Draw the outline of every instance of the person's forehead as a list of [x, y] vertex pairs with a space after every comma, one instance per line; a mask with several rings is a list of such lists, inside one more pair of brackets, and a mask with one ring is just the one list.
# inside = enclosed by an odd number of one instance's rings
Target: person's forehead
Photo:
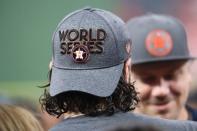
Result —
[[150, 74], [156, 72], [156, 73], [158, 72], [167, 73], [174, 72], [178, 70], [182, 69], [187, 61], [180, 60], [178, 61], [168, 61], [156, 62], [146, 63], [135, 65], [132, 66], [132, 71], [133, 69], [134, 73], [140, 74], [138, 75], [145, 74]]

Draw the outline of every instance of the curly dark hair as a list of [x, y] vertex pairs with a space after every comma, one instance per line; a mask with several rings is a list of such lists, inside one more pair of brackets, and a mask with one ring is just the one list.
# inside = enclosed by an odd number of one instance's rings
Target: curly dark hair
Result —
[[[81, 113], [89, 116], [108, 115], [112, 115], [117, 111], [127, 112], [128, 111], [134, 110], [136, 105], [138, 104], [139, 100], [137, 93], [134, 86], [134, 82], [130, 84], [126, 83], [123, 78], [124, 77], [121, 77], [118, 84], [116, 89], [115, 90], [112, 94], [112, 95], [105, 97], [99, 97], [88, 93], [77, 91], [70, 91], [61, 93], [55, 96], [50, 96], [50, 95], [47, 88], [45, 88], [44, 93], [40, 98], [40, 102], [42, 109], [47, 111], [50, 115], [56, 116], [57, 118], [61, 116], [64, 113], [71, 113], [69, 112], [77, 113]], [[49, 82], [51, 78], [51, 70], [49, 73]], [[46, 87], [50, 86], [50, 81], [49, 84], [48, 84], [42, 87]]]

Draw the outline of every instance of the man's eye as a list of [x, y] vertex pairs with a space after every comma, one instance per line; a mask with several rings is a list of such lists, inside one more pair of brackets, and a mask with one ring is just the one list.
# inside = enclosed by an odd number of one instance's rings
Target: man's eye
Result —
[[140, 79], [145, 83], [149, 84], [153, 84], [157, 81], [156, 77], [152, 76], [148, 77], [147, 77]]
[[164, 79], [167, 80], [174, 80], [175, 79], [175, 75], [173, 74], [168, 74], [164, 76]]

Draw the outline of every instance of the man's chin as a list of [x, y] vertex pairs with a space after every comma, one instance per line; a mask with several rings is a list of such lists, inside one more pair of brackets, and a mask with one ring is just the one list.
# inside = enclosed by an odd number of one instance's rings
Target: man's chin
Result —
[[[148, 115], [154, 116], [160, 118], [169, 119], [173, 119], [172, 114], [170, 111], [171, 110], [165, 109], [167, 110], [156, 110], [155, 108], [154, 112], [149, 112], [150, 113], [147, 112]], [[151, 110], [153, 111], [153, 109]]]

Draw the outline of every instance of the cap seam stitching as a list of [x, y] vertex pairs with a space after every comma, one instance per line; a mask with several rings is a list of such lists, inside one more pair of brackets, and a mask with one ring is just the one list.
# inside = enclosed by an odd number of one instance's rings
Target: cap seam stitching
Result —
[[89, 70], [102, 69], [114, 67], [120, 65], [124, 63], [124, 62], [119, 63], [121, 64], [117, 64], [106, 67], [105, 66], [101, 67], [94, 67], [87, 69], [78, 69], [80, 68], [73, 69], [61, 67], [58, 67], [54, 65], [52, 66], [59, 69], [70, 70]]
[[[81, 26], [82, 20], [85, 18], [83, 17], [87, 14], [83, 14], [80, 21], [79, 20], [78, 30]], [[89, 13], [88, 10], [87, 12]], [[86, 11], [85, 9], [84, 11]]]
[[[96, 10], [95, 10], [91, 12], [93, 13], [102, 18], [103, 18], [103, 19], [105, 22], [109, 27], [112, 32], [113, 35], [115, 40], [116, 44], [115, 44], [117, 52], [118, 52], [118, 57], [120, 61], [120, 56], [119, 51], [117, 45], [117, 38], [115, 36], [117, 35], [115, 35], [111, 26], [106, 19], [102, 16], [95, 12]], [[97, 10], [97, 11], [101, 11], [102, 10]]]

